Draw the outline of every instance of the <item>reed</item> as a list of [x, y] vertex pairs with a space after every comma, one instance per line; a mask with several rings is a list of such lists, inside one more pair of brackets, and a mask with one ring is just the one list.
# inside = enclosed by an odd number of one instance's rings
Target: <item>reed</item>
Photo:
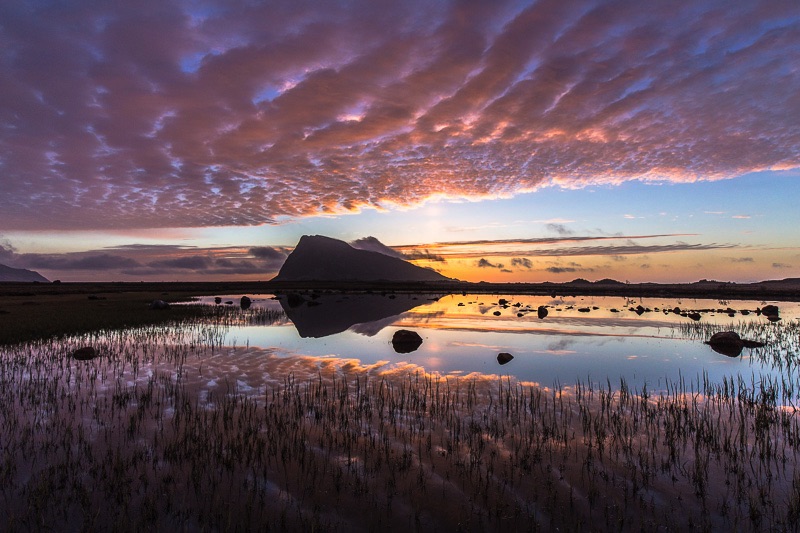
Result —
[[[220, 308], [210, 308], [203, 319], [92, 333], [7, 346], [0, 353], [0, 450], [1, 529], [281, 529], [372, 530], [389, 527], [419, 530], [552, 529], [793, 529], [800, 514], [800, 426], [796, 409], [797, 324], [771, 324], [744, 333], [771, 341], [756, 357], [768, 362], [780, 360], [787, 376], [783, 382], [756, 374], [713, 383], [705, 376], [668, 383], [663, 390], [633, 389], [624, 381], [542, 388], [495, 376], [454, 378], [426, 373], [420, 369], [383, 371], [346, 362], [322, 364], [312, 373], [295, 358], [278, 358], [267, 351], [226, 345], [225, 332], [229, 326], [286, 320], [280, 313]], [[264, 371], [264, 379], [246, 381], [231, 372], [223, 383], [210, 369], [245, 361]], [[87, 343], [98, 348], [101, 358], [77, 362], [68, 354]], [[710, 333], [700, 325], [682, 334], [702, 336]], [[305, 372], [278, 372], [288, 366]]]

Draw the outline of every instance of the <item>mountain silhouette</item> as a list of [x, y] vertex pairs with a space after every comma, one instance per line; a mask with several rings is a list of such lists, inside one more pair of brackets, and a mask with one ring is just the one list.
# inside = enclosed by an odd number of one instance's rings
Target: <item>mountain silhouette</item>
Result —
[[42, 282], [49, 282], [49, 280], [41, 275], [37, 272], [25, 269], [14, 268], [0, 264], [0, 282], [31, 282], [35, 281]]
[[278, 274], [272, 281], [446, 281], [452, 280], [430, 269], [419, 267], [399, 258], [391, 257], [378, 252], [356, 249], [343, 241], [319, 235], [309, 236], [304, 234], [290, 255], [286, 259]]

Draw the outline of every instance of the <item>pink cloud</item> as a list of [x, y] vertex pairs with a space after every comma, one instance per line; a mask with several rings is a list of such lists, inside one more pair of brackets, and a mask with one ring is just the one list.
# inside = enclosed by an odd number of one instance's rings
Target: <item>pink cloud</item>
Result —
[[4, 229], [152, 228], [262, 224], [288, 217], [348, 211], [391, 203], [413, 204], [435, 194], [488, 197], [552, 186], [574, 187], [638, 180], [689, 181], [732, 177], [751, 171], [800, 167], [800, 72], [788, 65], [800, 36], [794, 2], [656, 1], [566, 2], [547, 0], [521, 6], [513, 2], [444, 3], [367, 1], [338, 5], [297, 2], [243, 3], [145, 0], [134, 4], [78, 2], [55, 6], [12, 3], [0, 7], [0, 94], [0, 200]]

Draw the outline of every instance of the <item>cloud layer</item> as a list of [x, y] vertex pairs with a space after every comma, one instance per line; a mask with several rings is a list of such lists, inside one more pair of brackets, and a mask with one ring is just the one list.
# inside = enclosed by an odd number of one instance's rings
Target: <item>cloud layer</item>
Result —
[[427, 2], [415, 1], [283, 2], [145, 0], [134, 2], [78, 1], [72, 2], [7, 2], [0, 5], [0, 206], [4, 229], [63, 229], [215, 226], [272, 223], [294, 217], [420, 202], [432, 195], [495, 197], [555, 184], [571, 188], [633, 179], [681, 181], [730, 177], [754, 170], [800, 167], [800, 72], [789, 60], [799, 52], [800, 20], [795, 1], [656, 0], [652, 1]]

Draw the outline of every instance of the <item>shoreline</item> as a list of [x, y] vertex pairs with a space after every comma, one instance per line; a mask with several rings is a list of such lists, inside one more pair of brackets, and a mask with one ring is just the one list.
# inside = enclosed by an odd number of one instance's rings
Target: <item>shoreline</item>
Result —
[[541, 283], [435, 282], [379, 282], [337, 281], [286, 281], [154, 282], [64, 282], [58, 283], [0, 282], [0, 297], [30, 297], [40, 295], [59, 295], [105, 293], [157, 293], [172, 297], [181, 296], [223, 294], [249, 294], [300, 291], [436, 293], [459, 293], [528, 295], [581, 296], [614, 296], [640, 298], [655, 297], [669, 297], [706, 299], [800, 301], [800, 279], [753, 283], [740, 283], [709, 281], [679, 284], [602, 282], [577, 281], [562, 283], [545, 282]]

